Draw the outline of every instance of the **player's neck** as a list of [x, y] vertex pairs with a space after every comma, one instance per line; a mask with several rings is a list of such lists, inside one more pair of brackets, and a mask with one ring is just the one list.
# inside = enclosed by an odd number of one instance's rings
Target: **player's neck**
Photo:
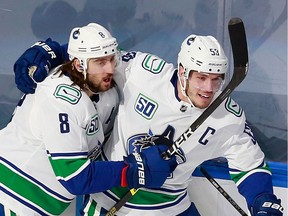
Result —
[[178, 78], [177, 82], [177, 86], [178, 98], [182, 101], [189, 103], [189, 102], [186, 96], [184, 96], [184, 93], [183, 95], [182, 90], [180, 85], [180, 81]]
[[97, 93], [95, 93], [88, 88], [87, 87], [83, 90], [90, 98], [95, 94]]

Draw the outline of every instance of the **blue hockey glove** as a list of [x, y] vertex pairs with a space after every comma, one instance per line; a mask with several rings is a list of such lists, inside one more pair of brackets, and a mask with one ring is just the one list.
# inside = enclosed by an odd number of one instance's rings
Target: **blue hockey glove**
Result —
[[176, 158], [177, 157], [173, 156], [168, 160], [164, 160], [161, 156], [162, 152], [168, 148], [162, 145], [163, 146], [157, 146], [155, 145], [143, 150], [139, 153], [135, 153], [131, 154], [124, 158], [124, 162], [126, 165], [122, 172], [122, 179], [121, 186], [128, 186], [128, 188], [138, 188], [142, 187], [151, 188], [158, 188], [162, 186], [166, 179], [175, 169], [177, 165]]
[[64, 62], [64, 58], [61, 50], [61, 46], [57, 42], [53, 41], [49, 38], [45, 42], [41, 41], [38, 42], [24, 52], [15, 63], [13, 68], [15, 75], [15, 81], [18, 89], [25, 93], [35, 93], [36, 83], [43, 81], [48, 74], [49, 70], [59, 65]]
[[251, 211], [253, 216], [283, 216], [283, 212], [284, 210], [282, 206], [281, 205], [281, 200], [276, 197], [275, 195], [271, 194], [262, 194], [256, 198], [253, 204], [252, 209]]

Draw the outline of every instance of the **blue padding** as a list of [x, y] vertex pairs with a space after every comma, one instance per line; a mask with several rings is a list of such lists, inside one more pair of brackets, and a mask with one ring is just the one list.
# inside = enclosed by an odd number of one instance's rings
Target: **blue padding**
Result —
[[[202, 165], [213, 178], [228, 180], [230, 180], [230, 176], [228, 170], [228, 165], [226, 161], [222, 159], [217, 159], [213, 160], [210, 160], [203, 163]], [[286, 163], [274, 162], [269, 162], [271, 161], [265, 163], [268, 163], [271, 169], [273, 175], [272, 176], [272, 180], [273, 186], [287, 188], [287, 165]], [[193, 172], [192, 176], [200, 177], [204, 177], [200, 170], [200, 167], [196, 167], [198, 168]]]
[[77, 196], [76, 199], [76, 216], [81, 216], [81, 212], [80, 211], [83, 207], [83, 196]]
[[[224, 179], [230, 180], [230, 176], [228, 170], [228, 166], [226, 161], [216, 159], [214, 160], [210, 160], [203, 163], [201, 165], [213, 178]], [[200, 170], [200, 166], [196, 168], [197, 169], [193, 172], [192, 176], [201, 177], [205, 177]]]
[[0, 205], [0, 216], [5, 216], [4, 209], [4, 207], [1, 203]]
[[273, 175], [272, 176], [272, 180], [273, 186], [282, 187], [288, 188], [288, 184], [287, 179], [288, 181], [287, 174], [288, 168], [287, 163], [273, 162], [267, 162], [269, 165], [271, 169]]

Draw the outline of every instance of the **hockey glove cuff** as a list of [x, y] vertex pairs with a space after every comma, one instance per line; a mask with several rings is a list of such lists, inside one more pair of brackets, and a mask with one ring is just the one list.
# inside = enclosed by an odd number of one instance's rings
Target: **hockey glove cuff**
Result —
[[251, 211], [253, 216], [283, 216], [283, 212], [284, 210], [282, 206], [281, 205], [281, 200], [276, 197], [275, 195], [271, 194], [262, 194], [256, 198], [253, 204], [252, 209]]

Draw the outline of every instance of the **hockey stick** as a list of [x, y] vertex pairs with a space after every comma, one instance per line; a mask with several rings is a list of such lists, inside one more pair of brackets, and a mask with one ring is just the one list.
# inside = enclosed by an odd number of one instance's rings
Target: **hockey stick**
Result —
[[200, 170], [203, 174], [208, 180], [226, 199], [242, 216], [248, 216], [244, 211], [230, 196], [216, 181], [213, 177], [209, 175], [207, 171], [201, 166], [200, 165]]
[[135, 195], [139, 189], [135, 189], [134, 188], [130, 189], [115, 205], [104, 215], [107, 216], [114, 216], [117, 211], [123, 206], [124, 206], [126, 202], [130, 200], [133, 195], [134, 197], [134, 193]]
[[[233, 56], [234, 62], [234, 70], [233, 75], [230, 81], [226, 87], [222, 92], [211, 104], [192, 124], [178, 139], [174, 141], [171, 147], [165, 152], [161, 155], [165, 159], [170, 158], [180, 147], [193, 133], [212, 113], [232, 92], [244, 79], [246, 77], [248, 70], [248, 54], [246, 37], [244, 25], [240, 18], [233, 18], [229, 21], [228, 28], [232, 49]], [[105, 216], [111, 216], [115, 214], [139, 189], [131, 189], [128, 193], [115, 204], [108, 212]]]

